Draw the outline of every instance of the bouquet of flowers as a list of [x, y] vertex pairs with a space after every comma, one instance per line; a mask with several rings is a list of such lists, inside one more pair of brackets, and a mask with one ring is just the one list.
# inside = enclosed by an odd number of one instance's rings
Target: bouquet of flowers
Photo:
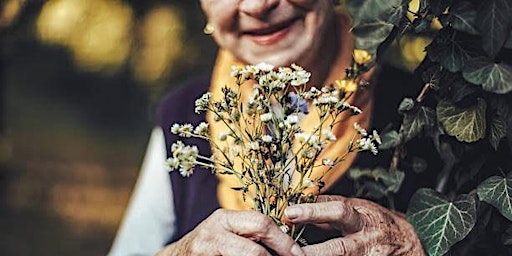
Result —
[[[212, 156], [202, 156], [195, 145], [185, 145], [182, 141], [178, 141], [171, 146], [171, 157], [166, 161], [170, 170], [176, 170], [186, 177], [192, 174], [195, 165], [209, 168], [215, 173], [223, 175], [234, 175], [239, 181], [239, 186], [232, 189], [239, 191], [244, 200], [252, 200], [254, 209], [270, 217], [285, 231], [298, 240], [302, 232], [288, 227], [281, 222], [286, 206], [313, 201], [324, 185], [322, 179], [324, 175], [354, 151], [370, 151], [376, 155], [380, 138], [376, 131], [369, 133], [354, 122], [353, 137], [343, 153], [333, 159], [322, 157], [321, 152], [337, 139], [334, 132], [338, 123], [353, 115], [361, 113], [360, 109], [348, 103], [348, 99], [353, 95], [358, 86], [355, 79], [338, 80], [333, 84], [324, 86], [320, 89], [307, 86], [311, 74], [295, 64], [288, 67], [277, 67], [267, 64], [260, 64], [241, 67], [233, 66], [231, 74], [236, 80], [236, 87], [223, 87], [221, 100], [213, 100], [210, 91], [195, 101], [195, 113], [209, 111], [213, 114], [215, 122], [222, 122], [227, 130], [218, 134], [209, 134], [209, 123], [203, 122], [194, 128], [191, 124], [174, 124], [171, 128], [171, 132], [182, 137], [196, 137], [209, 141], [213, 150]], [[304, 115], [317, 115], [319, 121], [310, 132], [306, 132], [299, 124]], [[250, 96], [244, 99], [241, 94], [243, 86], [253, 86]], [[324, 168], [320, 175], [312, 176], [314, 168]]]

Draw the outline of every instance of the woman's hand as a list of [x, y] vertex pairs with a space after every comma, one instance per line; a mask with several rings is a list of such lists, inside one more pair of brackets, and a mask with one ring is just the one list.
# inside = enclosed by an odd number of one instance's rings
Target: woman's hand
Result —
[[197, 256], [208, 255], [237, 256], [241, 255], [256, 256], [272, 256], [259, 242], [275, 251], [278, 255], [285, 256], [304, 256], [306, 255], [290, 236], [286, 234], [268, 217], [255, 211], [232, 211], [220, 209], [213, 213], [193, 230], [181, 239], [158, 252], [155, 256], [183, 256], [192, 255]]
[[411, 225], [406, 221], [404, 217], [379, 205], [367, 200], [337, 196], [319, 196], [317, 203], [292, 205], [285, 210], [285, 221], [295, 224], [301, 224], [312, 223], [324, 228], [339, 230], [343, 237], [335, 238], [322, 243], [307, 246], [303, 248], [307, 255], [315, 256], [354, 255], [360, 256], [365, 255], [379, 256], [396, 255], [425, 256], [424, 252], [420, 242]]

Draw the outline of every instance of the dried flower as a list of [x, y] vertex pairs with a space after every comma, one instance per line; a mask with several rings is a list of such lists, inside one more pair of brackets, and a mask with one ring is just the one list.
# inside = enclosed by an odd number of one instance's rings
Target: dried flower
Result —
[[[184, 138], [193, 137], [210, 141], [213, 148], [213, 155], [209, 157], [201, 156], [196, 146], [189, 146], [180, 141], [172, 144], [170, 156], [167, 160], [167, 167], [171, 170], [179, 171], [181, 175], [186, 177], [191, 176], [196, 165], [211, 169], [217, 173], [236, 176], [241, 182], [239, 189], [244, 200], [248, 197], [254, 201], [254, 208], [272, 217], [284, 232], [290, 232], [287, 226], [279, 221], [286, 206], [306, 201], [313, 202], [314, 196], [305, 195], [305, 189], [315, 188], [322, 189], [325, 184], [322, 179], [325, 174], [343, 160], [347, 154], [356, 151], [369, 151], [375, 154], [379, 151], [376, 145], [382, 142], [376, 130], [370, 135], [356, 123], [354, 127], [357, 133], [350, 143], [346, 153], [334, 158], [320, 158], [323, 150], [337, 139], [333, 129], [345, 110], [354, 115], [362, 111], [347, 102], [348, 93], [356, 90], [357, 86], [353, 80], [339, 80], [333, 85], [324, 86], [319, 89], [306, 87], [311, 75], [301, 67], [294, 64], [289, 67], [275, 67], [269, 64], [261, 63], [242, 67], [232, 66], [231, 73], [238, 86], [248, 80], [254, 81], [251, 94], [247, 98], [247, 102], [242, 102], [240, 87], [223, 87], [220, 99], [212, 101], [212, 93], [207, 93], [195, 101], [195, 113], [210, 111], [213, 115], [213, 119], [226, 125], [227, 129], [214, 135], [210, 134], [208, 123], [202, 122], [195, 127], [190, 124], [175, 124], [169, 129], [172, 133]], [[305, 131], [300, 126], [300, 120], [305, 115], [317, 115], [319, 121], [311, 130]], [[327, 170], [319, 177], [312, 175], [314, 169], [321, 166]], [[235, 159], [241, 165], [235, 167]]]

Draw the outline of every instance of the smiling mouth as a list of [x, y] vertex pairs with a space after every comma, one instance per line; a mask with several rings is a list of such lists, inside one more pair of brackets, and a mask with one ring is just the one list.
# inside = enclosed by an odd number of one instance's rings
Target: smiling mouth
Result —
[[298, 18], [292, 19], [268, 27], [246, 31], [241, 34], [247, 36], [251, 40], [258, 44], [263, 45], [267, 45], [272, 44], [278, 41], [286, 35], [290, 30], [291, 26], [299, 19]]

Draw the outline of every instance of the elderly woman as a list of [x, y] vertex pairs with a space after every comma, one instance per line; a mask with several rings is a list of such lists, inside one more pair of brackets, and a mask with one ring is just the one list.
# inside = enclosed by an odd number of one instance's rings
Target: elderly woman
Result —
[[[201, 5], [208, 19], [206, 32], [211, 33], [220, 48], [217, 60], [211, 76], [197, 78], [174, 91], [162, 101], [160, 112], [160, 127], [153, 132], [142, 172], [127, 213], [109, 255], [227, 255], [269, 255], [274, 254], [288, 256], [314, 255], [319, 256], [350, 255], [425, 255], [412, 226], [399, 214], [366, 200], [332, 195], [320, 195], [315, 203], [289, 206], [285, 212], [285, 221], [294, 224], [317, 224], [306, 229], [309, 245], [301, 247], [277, 227], [271, 219], [255, 211], [251, 211], [231, 188], [230, 181], [207, 171], [196, 171], [194, 175], [185, 180], [172, 172], [170, 182], [163, 166], [166, 158], [165, 148], [177, 139], [167, 131], [174, 121], [195, 123], [208, 117], [195, 115], [192, 110], [195, 98], [209, 90], [213, 93], [232, 81], [229, 75], [231, 66], [237, 64], [253, 64], [264, 62], [277, 66], [288, 66], [294, 62], [312, 73], [310, 84], [316, 86], [331, 83], [342, 76], [346, 67], [350, 66], [353, 47], [349, 18], [335, 11], [335, 3], [331, 0], [201, 0]], [[385, 106], [374, 99], [375, 87], [373, 82], [370, 86], [356, 92], [351, 103], [363, 109], [363, 114], [356, 116], [351, 120], [369, 128], [379, 104], [394, 111], [397, 106]], [[351, 166], [364, 164], [364, 157], [353, 155], [348, 158], [325, 178], [326, 186], [331, 192], [344, 191], [339, 183], [344, 172]], [[380, 83], [395, 82], [379, 76], [372, 70], [365, 79]], [[339, 125], [339, 140], [350, 141], [343, 133], [352, 122], [346, 126]], [[209, 146], [196, 141], [203, 154], [210, 152]], [[307, 117], [301, 122], [307, 122]]]

